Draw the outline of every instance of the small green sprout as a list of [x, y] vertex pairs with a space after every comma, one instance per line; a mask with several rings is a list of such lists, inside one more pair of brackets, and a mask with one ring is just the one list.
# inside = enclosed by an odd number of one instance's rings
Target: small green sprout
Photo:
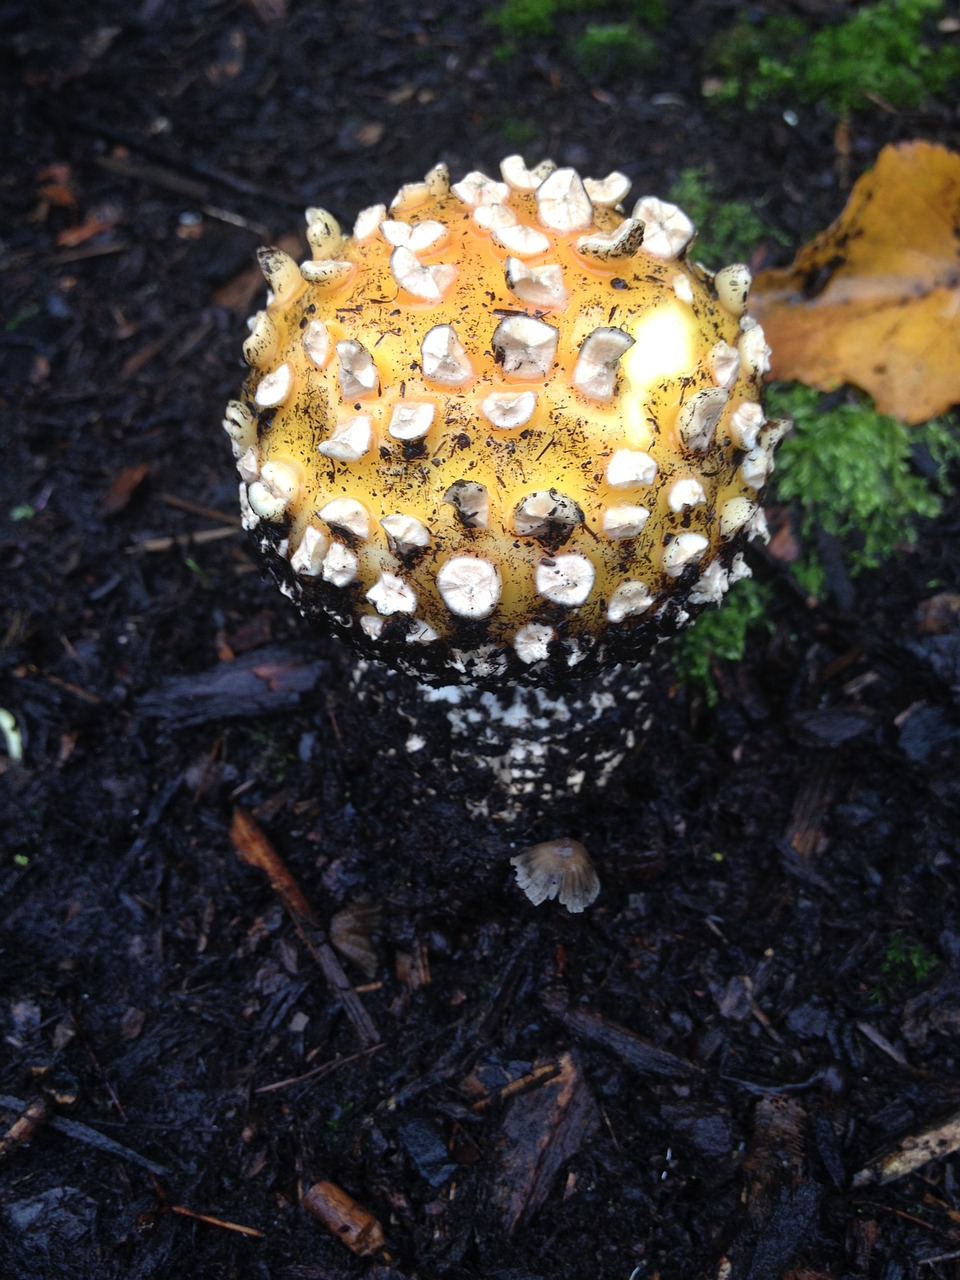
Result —
[[187, 556], [183, 559], [185, 565], [204, 587], [208, 587], [212, 585], [212, 578], [208, 571], [201, 566], [192, 556]]
[[538, 127], [533, 121], [509, 118], [502, 123], [500, 131], [505, 141], [515, 148], [520, 149], [531, 146], [536, 140], [538, 136]]
[[899, 931], [890, 938], [881, 967], [881, 971], [891, 988], [900, 988], [922, 985], [939, 964], [939, 959], [921, 943], [908, 941]]
[[261, 775], [268, 777], [275, 783], [282, 784], [295, 774], [298, 762], [296, 746], [286, 736], [280, 725], [247, 726], [240, 737], [256, 755], [256, 766]]
[[40, 314], [41, 309], [38, 304], [28, 304], [23, 307], [17, 312], [5, 321], [4, 327], [7, 333], [13, 333], [17, 331], [22, 324]]

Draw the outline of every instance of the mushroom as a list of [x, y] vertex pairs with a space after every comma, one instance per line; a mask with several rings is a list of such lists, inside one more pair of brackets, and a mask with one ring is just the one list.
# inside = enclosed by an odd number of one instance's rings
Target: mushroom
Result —
[[319, 620], [362, 654], [358, 692], [374, 699], [377, 679], [392, 681], [390, 700], [412, 724], [410, 762], [419, 771], [429, 755], [441, 770], [479, 776], [467, 800], [473, 811], [508, 821], [554, 812], [561, 799], [604, 785], [643, 723], [644, 662], [655, 645], [686, 625], [745, 573], [743, 546], [765, 530], [758, 500], [782, 427], [764, 418], [759, 396], [767, 352], [759, 326], [744, 312], [750, 272], [740, 263], [713, 275], [686, 256], [695, 231], [680, 209], [644, 196], [626, 217], [619, 207], [629, 185], [621, 173], [596, 181], [545, 161], [530, 168], [516, 155], [502, 163], [500, 180], [475, 171], [452, 187], [444, 165], [400, 189], [393, 202], [361, 211], [350, 236], [323, 210], [307, 211], [312, 260], [300, 265], [277, 248], [259, 253], [271, 294], [243, 349], [251, 369], [241, 398], [228, 406], [225, 424], [239, 463], [242, 513], [271, 571], [306, 616]]
[[573, 839], [559, 839], [540, 843], [524, 850], [509, 860], [515, 868], [517, 882], [534, 906], [555, 898], [572, 913], [580, 913], [596, 899], [600, 888], [599, 880], [587, 850], [581, 842]]

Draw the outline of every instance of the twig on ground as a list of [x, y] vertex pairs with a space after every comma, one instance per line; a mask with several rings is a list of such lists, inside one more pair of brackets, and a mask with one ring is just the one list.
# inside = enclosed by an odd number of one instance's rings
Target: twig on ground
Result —
[[220, 525], [231, 525], [237, 528], [242, 527], [241, 519], [232, 515], [168, 492], [161, 492], [158, 497], [166, 505], [216, 522]]
[[232, 525], [210, 530], [203, 530], [187, 534], [166, 536], [149, 539], [125, 548], [125, 555], [164, 552], [177, 547], [188, 549], [193, 546], [200, 545], [237, 536], [242, 532], [238, 526]]
[[542, 999], [547, 1010], [561, 1021], [571, 1032], [612, 1052], [628, 1066], [640, 1074], [666, 1077], [689, 1076], [697, 1073], [698, 1069], [694, 1063], [649, 1043], [631, 1031], [607, 1020], [598, 1014], [585, 1011], [568, 1009], [566, 993], [551, 991], [544, 993]]
[[254, 1092], [258, 1095], [271, 1093], [311, 1081], [315, 1082], [322, 1078], [335, 1073], [340, 1068], [379, 1051], [384, 1045], [377, 1044], [360, 1052], [327, 1062], [301, 1075], [274, 1082], [257, 1088]]
[[[168, 1176], [171, 1170], [120, 1144], [82, 1123], [49, 1113], [46, 1118], [46, 1124], [51, 1128], [75, 1140], [135, 1164], [158, 1176]], [[28, 1104], [20, 1099], [7, 1095], [0, 1095], [0, 1107], [15, 1111], [23, 1115], [29, 1110]]]
[[250, 815], [238, 807], [234, 812], [230, 835], [241, 859], [265, 872], [274, 891], [280, 899], [302, 941], [320, 968], [331, 990], [339, 999], [364, 1048], [369, 1048], [379, 1043], [381, 1037], [369, 1014], [354, 990], [331, 947], [326, 943], [317, 915], [263, 831]]
[[170, 1205], [168, 1211], [174, 1214], [240, 1234], [249, 1237], [259, 1239], [265, 1238], [264, 1233], [258, 1229], [249, 1227], [193, 1211], [184, 1206], [178, 1205]]

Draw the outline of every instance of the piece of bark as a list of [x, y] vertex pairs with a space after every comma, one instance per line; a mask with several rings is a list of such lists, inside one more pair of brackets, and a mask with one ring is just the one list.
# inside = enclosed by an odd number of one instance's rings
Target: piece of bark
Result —
[[457, 1164], [451, 1160], [448, 1148], [436, 1126], [425, 1118], [412, 1118], [401, 1123], [397, 1129], [397, 1135], [408, 1158], [419, 1175], [435, 1189], [446, 1183], [457, 1170]]
[[686, 1077], [698, 1071], [695, 1064], [650, 1043], [633, 1032], [594, 1013], [569, 1009], [565, 994], [556, 990], [543, 993], [542, 999], [547, 1010], [561, 1021], [571, 1032], [612, 1052], [628, 1066], [640, 1074], [674, 1078], [678, 1076]]
[[[817, 1239], [819, 1227], [821, 1188], [811, 1180], [802, 1184], [794, 1193], [784, 1192], [755, 1243], [744, 1253], [737, 1247], [731, 1250], [732, 1276], [743, 1277], [747, 1280], [771, 1280], [772, 1276], [788, 1280], [791, 1275], [804, 1275], [804, 1254]], [[748, 1270], [745, 1263], [748, 1255], [750, 1259]]]
[[954, 1036], [960, 1033], [960, 973], [949, 970], [945, 972], [938, 971], [939, 979], [934, 985], [907, 1001], [904, 1006], [900, 1026], [902, 1033], [909, 1044], [914, 1047], [923, 1047], [931, 1033]]
[[299, 706], [302, 695], [313, 690], [329, 671], [329, 662], [309, 658], [306, 650], [300, 651], [294, 646], [272, 645], [195, 675], [171, 677], [162, 681], [139, 700], [137, 708], [143, 717], [162, 720], [176, 727], [187, 727], [231, 717], [251, 717], [288, 710]]
[[802, 1103], [794, 1098], [780, 1095], [762, 1098], [754, 1105], [753, 1130], [743, 1162], [743, 1174], [746, 1182], [745, 1197], [748, 1215], [755, 1225], [763, 1225], [770, 1216], [784, 1191], [795, 1192], [803, 1182], [806, 1151], [807, 1113]]
[[729, 1275], [747, 1280], [769, 1280], [803, 1272], [806, 1251], [818, 1235], [822, 1188], [807, 1176], [806, 1155], [808, 1116], [805, 1107], [795, 1098], [780, 1095], [761, 1098], [754, 1108], [753, 1130], [743, 1162], [745, 1219], [728, 1250]]
[[821, 753], [808, 774], [801, 782], [794, 799], [787, 829], [784, 838], [801, 858], [808, 859], [825, 848], [826, 839], [823, 828], [824, 821], [829, 812], [835, 786], [837, 765], [831, 753]]
[[500, 1149], [495, 1185], [491, 1193], [491, 1202], [508, 1237], [532, 1217], [545, 1201], [563, 1164], [575, 1156], [600, 1123], [598, 1107], [572, 1056], [564, 1052], [557, 1064], [557, 1074], [534, 1089], [515, 1098], [508, 1109], [498, 1140]]
[[383, 1229], [374, 1214], [357, 1203], [340, 1187], [330, 1181], [321, 1181], [312, 1185], [302, 1196], [302, 1205], [326, 1226], [328, 1230], [357, 1255], [366, 1257], [381, 1251], [384, 1245]]
[[853, 1177], [853, 1187], [860, 1187], [878, 1183], [884, 1184], [897, 1180], [910, 1174], [930, 1161], [951, 1155], [960, 1148], [960, 1112], [956, 1112], [945, 1120], [901, 1139], [896, 1147], [870, 1162]]
[[911, 1069], [911, 1065], [903, 1052], [889, 1041], [878, 1029], [865, 1021], [859, 1020], [856, 1024], [857, 1028], [865, 1038], [899, 1066], [908, 1070]]

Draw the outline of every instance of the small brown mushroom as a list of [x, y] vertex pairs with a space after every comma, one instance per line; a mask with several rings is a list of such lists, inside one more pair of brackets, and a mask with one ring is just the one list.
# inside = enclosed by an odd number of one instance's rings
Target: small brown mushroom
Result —
[[600, 883], [587, 849], [581, 842], [573, 839], [558, 839], [537, 844], [524, 850], [509, 860], [516, 870], [516, 881], [534, 906], [555, 898], [572, 913], [580, 913], [596, 899], [600, 889]]

